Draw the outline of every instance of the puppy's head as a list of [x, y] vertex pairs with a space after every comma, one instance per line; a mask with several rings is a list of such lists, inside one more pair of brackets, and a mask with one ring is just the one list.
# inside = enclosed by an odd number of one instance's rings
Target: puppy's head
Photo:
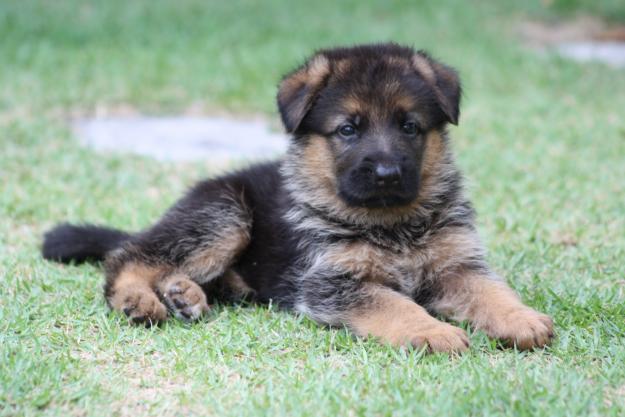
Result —
[[424, 53], [394, 44], [381, 44], [319, 51], [302, 66], [284, 78], [278, 91], [278, 105], [284, 125], [293, 136], [291, 152], [297, 154], [297, 165], [312, 199], [323, 199], [328, 200], [331, 193], [347, 207], [368, 209], [408, 207], [416, 200], [423, 183], [424, 170], [432, 168], [432, 149], [441, 148], [441, 143], [427, 144], [433, 141], [443, 141], [438, 134], [447, 123], [457, 124], [459, 115], [460, 87], [456, 71], [437, 62]]

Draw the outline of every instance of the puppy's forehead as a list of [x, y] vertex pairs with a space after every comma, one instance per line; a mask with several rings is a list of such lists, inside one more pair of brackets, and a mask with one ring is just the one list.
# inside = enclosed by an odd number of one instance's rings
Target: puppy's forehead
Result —
[[406, 58], [392, 55], [380, 55], [372, 57], [365, 57], [359, 56], [336, 59], [331, 60], [331, 65], [333, 78], [343, 81], [350, 80], [360, 81], [383, 80], [399, 80], [405, 77], [416, 74], [410, 60]]
[[358, 115], [372, 119], [384, 119], [392, 117], [398, 113], [419, 112], [428, 100], [423, 100], [427, 89], [425, 84], [411, 66], [410, 60], [404, 58], [391, 56], [372, 59], [341, 59], [334, 63], [334, 70], [328, 83], [329, 94], [333, 96], [333, 103], [336, 107], [336, 111], [345, 114]]

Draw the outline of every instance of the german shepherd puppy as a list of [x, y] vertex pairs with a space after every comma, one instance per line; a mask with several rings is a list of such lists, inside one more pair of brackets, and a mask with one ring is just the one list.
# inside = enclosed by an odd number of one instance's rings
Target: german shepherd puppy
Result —
[[43, 257], [63, 262], [103, 259], [106, 273], [105, 296], [110, 307], [127, 315], [133, 322], [150, 324], [165, 321], [169, 314], [182, 320], [196, 320], [210, 309], [206, 297], [222, 300], [246, 297], [262, 302], [273, 301], [329, 326], [346, 326], [359, 336], [372, 336], [396, 346], [410, 345], [436, 352], [460, 352], [470, 346], [466, 331], [435, 318], [430, 313], [467, 322], [491, 336], [524, 350], [547, 345], [553, 337], [552, 319], [524, 305], [516, 294], [488, 266], [474, 226], [474, 210], [463, 192], [462, 179], [449, 149], [446, 125], [458, 123], [461, 90], [457, 72], [421, 52], [392, 43], [321, 50], [282, 80], [276, 97], [282, 120], [291, 137], [288, 152], [281, 161], [259, 165], [197, 184], [152, 227], [134, 234], [93, 226], [59, 225], [44, 236]]

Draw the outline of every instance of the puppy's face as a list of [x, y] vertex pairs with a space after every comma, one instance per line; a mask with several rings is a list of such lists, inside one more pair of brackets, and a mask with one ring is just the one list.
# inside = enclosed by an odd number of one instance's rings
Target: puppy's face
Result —
[[[303, 165], [314, 163], [319, 177], [330, 176], [334, 193], [348, 206], [371, 208], [408, 206], [418, 197], [427, 138], [430, 131], [440, 129], [448, 122], [457, 123], [460, 91], [455, 73], [421, 53], [392, 44], [321, 51], [302, 67], [283, 80], [278, 96], [279, 107], [287, 130], [294, 134], [295, 144], [300, 147], [315, 147], [315, 152], [303, 152]], [[325, 162], [319, 164], [320, 152]]]

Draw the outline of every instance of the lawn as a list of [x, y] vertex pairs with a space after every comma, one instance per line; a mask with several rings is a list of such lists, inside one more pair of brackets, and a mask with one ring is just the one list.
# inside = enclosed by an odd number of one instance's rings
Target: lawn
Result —
[[[523, 48], [514, 30], [520, 19], [571, 16], [569, 4], [590, 5], [586, 12], [625, 16], [617, 1], [606, 0], [604, 10], [593, 1], [557, 1], [565, 6], [545, 8], [551, 2], [477, 1], [445, 0], [419, 5], [413, 1], [251, 1], [152, 0], [60, 1], [7, 0], [0, 2], [0, 416], [216, 415], [221, 416], [299, 415], [444, 416], [488, 415], [530, 416], [625, 416], [625, 72], [598, 64], [578, 64]], [[175, 114], [188, 112], [262, 114], [277, 120], [273, 96], [279, 77], [317, 47], [390, 39], [428, 50], [461, 71], [465, 92], [460, 125], [451, 130], [458, 161], [465, 173], [492, 264], [518, 290], [526, 303], [554, 317], [558, 338], [550, 349], [529, 353], [500, 349], [482, 334], [471, 332], [471, 352], [458, 358], [393, 349], [351, 337], [346, 331], [322, 329], [307, 319], [263, 306], [218, 306], [208, 321], [189, 325], [174, 321], [149, 330], [128, 325], [123, 317], [109, 313], [102, 298], [102, 272], [97, 265], [63, 266], [40, 259], [41, 234], [59, 220], [88, 221], [134, 230], [150, 225], [190, 184], [219, 170], [202, 163], [164, 163], [127, 155], [99, 155], [79, 146], [67, 124], [73, 117], [136, 111], [147, 114]]]

